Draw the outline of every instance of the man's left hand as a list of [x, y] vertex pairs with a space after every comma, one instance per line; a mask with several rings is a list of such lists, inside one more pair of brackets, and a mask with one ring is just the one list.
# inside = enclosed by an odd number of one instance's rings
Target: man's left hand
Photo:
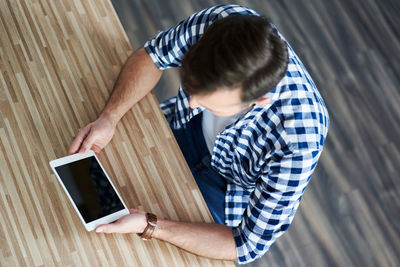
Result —
[[142, 233], [147, 225], [146, 212], [134, 209], [129, 209], [130, 214], [124, 216], [112, 223], [106, 224], [101, 225], [96, 228], [96, 232], [111, 233]]

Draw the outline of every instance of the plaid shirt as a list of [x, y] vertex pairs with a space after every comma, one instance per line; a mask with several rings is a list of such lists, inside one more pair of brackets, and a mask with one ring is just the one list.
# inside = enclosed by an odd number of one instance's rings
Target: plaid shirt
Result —
[[[287, 230], [294, 217], [305, 189], [320, 157], [328, 130], [329, 120], [328, 113], [323, 100], [307, 71], [288, 43], [289, 57], [289, 65], [285, 76], [274, 89], [264, 96], [272, 98], [267, 106], [256, 106], [240, 119], [217, 135], [211, 161], [212, 166], [221, 176], [225, 177], [228, 183], [225, 199], [225, 224], [231, 226], [236, 244], [239, 263], [247, 263], [263, 255], [271, 247], [275, 240]], [[171, 67], [179, 67], [183, 56], [188, 50], [202, 35], [207, 27], [216, 20], [234, 14], [249, 14], [258, 15], [254, 10], [237, 5], [219, 5], [201, 11], [180, 22], [178, 25], [160, 33], [145, 44], [145, 48], [158, 68], [162, 70]], [[178, 95], [161, 104], [164, 115], [171, 117], [174, 128], [180, 128], [196, 115], [203, 111], [203, 108], [190, 109], [189, 98], [180, 87]], [[278, 32], [282, 39], [286, 42], [283, 36]]]

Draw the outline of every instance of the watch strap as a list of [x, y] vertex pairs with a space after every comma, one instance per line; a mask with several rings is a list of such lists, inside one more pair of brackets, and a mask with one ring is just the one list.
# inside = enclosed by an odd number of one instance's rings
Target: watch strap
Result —
[[147, 225], [142, 234], [137, 234], [144, 240], [150, 240], [157, 224], [157, 216], [154, 214], [150, 213], [146, 213]]

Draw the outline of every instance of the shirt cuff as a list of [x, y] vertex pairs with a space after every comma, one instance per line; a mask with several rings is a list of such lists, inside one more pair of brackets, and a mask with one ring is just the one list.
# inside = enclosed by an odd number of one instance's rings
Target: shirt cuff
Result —
[[251, 262], [264, 255], [266, 251], [264, 253], [260, 254], [255, 253], [255, 250], [257, 250], [257, 244], [253, 244], [246, 236], [240, 226], [239, 226], [237, 227], [232, 228], [232, 232], [235, 240], [238, 263], [239, 264], [245, 264]]

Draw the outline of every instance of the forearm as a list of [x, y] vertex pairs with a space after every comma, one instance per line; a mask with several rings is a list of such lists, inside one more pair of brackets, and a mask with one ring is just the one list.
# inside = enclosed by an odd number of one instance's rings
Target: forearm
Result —
[[[157, 224], [151, 237], [165, 241], [190, 252], [198, 255], [210, 258], [237, 261], [236, 246], [231, 228], [227, 226], [217, 224], [180, 222], [167, 220], [158, 219]], [[115, 222], [109, 224], [101, 225], [96, 228], [96, 232], [111, 233], [143, 233], [147, 224], [145, 211], [130, 209], [130, 214], [122, 217]]]
[[206, 257], [217, 259], [237, 261], [236, 247], [232, 232], [230, 227], [218, 224], [196, 223], [179, 222], [166, 220], [159, 220], [156, 228], [153, 234], [153, 237], [170, 243], [183, 249], [195, 254]]
[[140, 48], [129, 57], [122, 69], [116, 82], [112, 93], [100, 116], [107, 116], [116, 124], [129, 109], [151, 91], [161, 77], [162, 71], [157, 68], [144, 48]]

